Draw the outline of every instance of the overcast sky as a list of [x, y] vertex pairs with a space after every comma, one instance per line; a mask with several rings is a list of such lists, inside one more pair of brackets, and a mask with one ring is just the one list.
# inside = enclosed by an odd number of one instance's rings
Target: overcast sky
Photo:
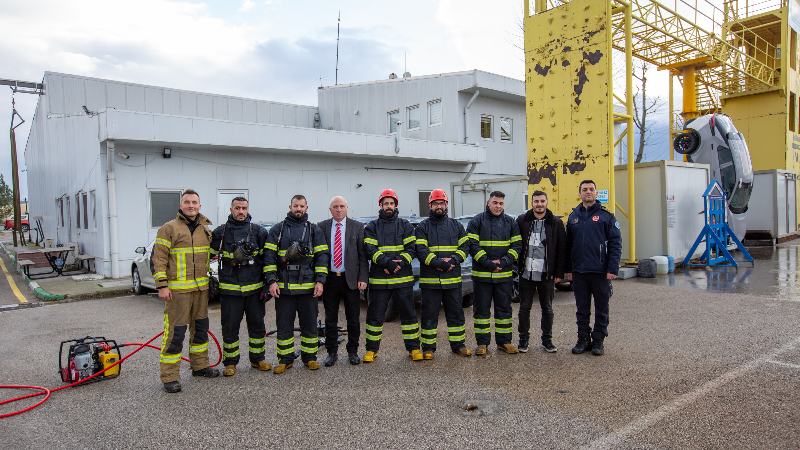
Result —
[[[522, 9], [521, 0], [406, 0], [399, 2], [360, 1], [212, 0], [203, 2], [155, 0], [113, 1], [0, 0], [0, 78], [40, 82], [45, 70], [205, 92], [310, 105], [317, 105], [316, 86], [335, 83], [337, 16], [341, 10], [341, 33], [338, 80], [340, 84], [386, 78], [392, 72], [403, 74], [405, 55], [409, 73], [418, 75], [478, 69], [520, 79], [524, 71], [519, 25]], [[24, 169], [24, 150], [37, 99], [33, 94], [16, 94], [17, 109], [27, 122], [16, 130], [20, 169]], [[3, 138], [0, 142], [0, 170], [10, 185], [10, 142]], [[10, 123], [11, 91], [4, 87], [0, 89], [0, 123]], [[22, 173], [21, 197], [27, 196], [26, 173]], [[664, 73], [650, 72], [656, 78]]]

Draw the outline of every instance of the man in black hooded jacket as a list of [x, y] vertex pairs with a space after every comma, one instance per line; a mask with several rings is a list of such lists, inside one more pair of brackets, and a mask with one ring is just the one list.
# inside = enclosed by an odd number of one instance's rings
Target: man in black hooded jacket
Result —
[[530, 317], [534, 294], [537, 290], [541, 309], [542, 348], [551, 353], [558, 351], [552, 342], [552, 330], [554, 316], [552, 306], [555, 284], [564, 279], [566, 256], [566, 234], [563, 222], [547, 208], [548, 201], [546, 192], [537, 190], [531, 194], [531, 209], [516, 218], [521, 233], [523, 250], [518, 259], [520, 303], [519, 316], [519, 343], [518, 348], [520, 352], [527, 352], [529, 343]]

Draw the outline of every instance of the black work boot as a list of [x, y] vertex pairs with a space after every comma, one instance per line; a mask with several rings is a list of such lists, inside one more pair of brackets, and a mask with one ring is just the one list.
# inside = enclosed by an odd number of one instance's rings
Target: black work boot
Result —
[[206, 368], [198, 370], [192, 370], [192, 376], [196, 377], [200, 377], [211, 378], [218, 377], [220, 374], [219, 370], [210, 367], [206, 367]]
[[589, 333], [578, 333], [578, 339], [576, 345], [572, 349], [572, 354], [581, 354], [588, 350], [592, 348], [591, 338]]
[[181, 392], [181, 385], [180, 381], [172, 381], [174, 382], [170, 382], [164, 383], [164, 391], [168, 393], [176, 393]]
[[592, 355], [599, 356], [604, 355], [604, 351], [603, 342], [605, 336], [601, 333], [597, 332], [593, 332], [591, 336], [592, 336]]

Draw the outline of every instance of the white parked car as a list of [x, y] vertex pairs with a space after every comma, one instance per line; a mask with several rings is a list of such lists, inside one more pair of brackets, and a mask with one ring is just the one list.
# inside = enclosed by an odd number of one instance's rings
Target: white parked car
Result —
[[[154, 239], [147, 247], [138, 247], [135, 251], [137, 255], [134, 260], [131, 267], [131, 274], [134, 293], [138, 295], [144, 294], [149, 290], [156, 290], [155, 281], [153, 275], [151, 261], [151, 257], [155, 241]], [[218, 264], [218, 258], [213, 257], [210, 262], [210, 270], [209, 295], [210, 300], [216, 300], [219, 296], [219, 284], [217, 276]]]

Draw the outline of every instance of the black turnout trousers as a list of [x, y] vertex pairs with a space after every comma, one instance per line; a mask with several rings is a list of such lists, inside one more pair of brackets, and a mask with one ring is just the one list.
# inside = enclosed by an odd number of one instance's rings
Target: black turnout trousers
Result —
[[395, 289], [370, 289], [366, 323], [366, 343], [365, 347], [367, 351], [378, 352], [383, 331], [383, 324], [389, 301], [393, 296], [400, 315], [402, 333], [406, 351], [420, 350], [420, 331], [414, 304], [413, 287], [409, 286]]
[[237, 365], [240, 359], [240, 351], [239, 332], [242, 319], [246, 316], [248, 335], [249, 359], [253, 364], [265, 359], [265, 341], [266, 329], [264, 320], [265, 316], [265, 303], [261, 298], [259, 289], [254, 294], [246, 296], [234, 295], [236, 296], [220, 295], [221, 322], [223, 337], [223, 366]]
[[457, 352], [460, 348], [465, 347], [465, 318], [463, 308], [462, 290], [460, 286], [455, 289], [422, 289], [422, 301], [421, 314], [422, 318], [421, 335], [422, 351], [428, 350], [435, 351], [437, 346], [438, 322], [440, 306], [444, 304], [444, 309], [448, 333], [448, 339], [452, 351]]
[[281, 294], [279, 298], [275, 298], [277, 333], [277, 351], [279, 362], [285, 364], [292, 363], [295, 358], [295, 350], [294, 327], [295, 318], [299, 316], [299, 323], [301, 331], [301, 356], [303, 362], [315, 361], [319, 341], [316, 322], [318, 314], [318, 300], [310, 293], [296, 295]]

